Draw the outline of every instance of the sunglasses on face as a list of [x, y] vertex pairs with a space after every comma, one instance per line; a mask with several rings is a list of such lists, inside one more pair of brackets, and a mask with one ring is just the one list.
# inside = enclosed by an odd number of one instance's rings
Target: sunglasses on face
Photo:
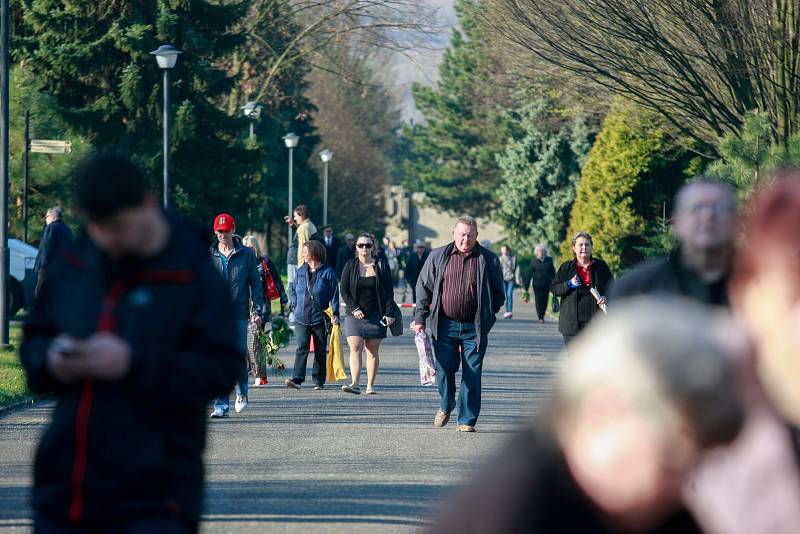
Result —
[[359, 248], [371, 249], [373, 245], [370, 243], [359, 243], [356, 245], [358, 249]]

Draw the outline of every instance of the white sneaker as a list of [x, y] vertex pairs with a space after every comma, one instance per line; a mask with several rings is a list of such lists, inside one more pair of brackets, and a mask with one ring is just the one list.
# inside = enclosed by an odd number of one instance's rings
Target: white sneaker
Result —
[[246, 407], [248, 403], [247, 398], [239, 395], [236, 399], [235, 404], [235, 413], [239, 413]]

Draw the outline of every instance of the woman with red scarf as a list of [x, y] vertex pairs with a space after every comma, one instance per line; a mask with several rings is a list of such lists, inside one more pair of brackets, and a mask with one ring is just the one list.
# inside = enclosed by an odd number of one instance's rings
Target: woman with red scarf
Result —
[[[587, 325], [594, 315], [606, 302], [605, 296], [614, 280], [613, 276], [607, 264], [599, 258], [592, 257], [592, 238], [587, 232], [578, 232], [572, 240], [572, 248], [575, 258], [561, 265], [551, 285], [551, 292], [562, 299], [559, 320], [559, 328], [566, 346]], [[592, 295], [592, 289], [596, 289], [599, 299]]]

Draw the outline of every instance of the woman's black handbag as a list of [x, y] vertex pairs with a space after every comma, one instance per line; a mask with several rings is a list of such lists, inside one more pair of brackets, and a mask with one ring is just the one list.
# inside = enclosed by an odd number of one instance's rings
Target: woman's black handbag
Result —
[[554, 296], [552, 298], [552, 312], [554, 313], [558, 313], [560, 309], [560, 305], [559, 298]]
[[394, 321], [389, 327], [390, 331], [393, 336], [399, 336], [403, 334], [403, 320], [402, 313], [399, 307], [396, 303], [392, 301], [387, 306], [386, 311], [386, 315], [394, 319]]

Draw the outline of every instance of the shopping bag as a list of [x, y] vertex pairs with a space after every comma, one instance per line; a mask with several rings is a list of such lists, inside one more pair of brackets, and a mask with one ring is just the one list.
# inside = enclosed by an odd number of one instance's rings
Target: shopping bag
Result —
[[[329, 382], [342, 380], [346, 380], [347, 376], [346, 372], [341, 339], [341, 329], [339, 323], [332, 325], [327, 355], [326, 372], [326, 377]], [[332, 320], [333, 315], [332, 310], [329, 306], [326, 312]]]
[[414, 337], [419, 357], [419, 368], [420, 380], [422, 385], [430, 385], [435, 384], [436, 378], [436, 367], [434, 361], [432, 348], [430, 339], [424, 331], [419, 331]]

